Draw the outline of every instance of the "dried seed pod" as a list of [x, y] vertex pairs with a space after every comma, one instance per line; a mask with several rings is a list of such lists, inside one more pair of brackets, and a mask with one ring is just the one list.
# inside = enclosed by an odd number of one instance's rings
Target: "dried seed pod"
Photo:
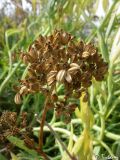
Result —
[[17, 104], [21, 104], [22, 102], [20, 93], [17, 93], [14, 98], [15, 103]]
[[84, 51], [82, 54], [83, 59], [84, 58], [88, 58], [90, 56], [90, 52]]
[[56, 77], [57, 71], [52, 71], [48, 74], [47, 78], [47, 82], [49, 86], [50, 86], [55, 83], [56, 79]]
[[76, 63], [71, 63], [70, 66], [71, 68], [75, 68], [74, 67], [78, 69], [80, 69], [80, 66]]
[[63, 82], [63, 81], [65, 77], [66, 71], [64, 70], [60, 70], [57, 75], [56, 78], [57, 81], [59, 82]]
[[28, 92], [28, 88], [26, 86], [22, 86], [19, 92], [20, 94], [21, 95], [26, 94]]
[[77, 67], [70, 67], [72, 68], [68, 69], [68, 73], [72, 74], [76, 74], [76, 72], [80, 69]]
[[69, 83], [73, 82], [72, 81], [72, 78], [70, 74], [68, 73], [70, 72], [66, 72], [65, 80]]
[[48, 77], [55, 75], [56, 75], [57, 71], [51, 71], [48, 73]]

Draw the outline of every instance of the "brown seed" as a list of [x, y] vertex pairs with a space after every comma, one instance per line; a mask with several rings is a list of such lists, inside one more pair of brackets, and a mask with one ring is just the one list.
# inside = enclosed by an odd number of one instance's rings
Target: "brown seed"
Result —
[[22, 86], [19, 92], [21, 94], [19, 95], [25, 94], [29, 91], [28, 90], [26, 86]]
[[58, 82], [62, 82], [64, 80], [66, 72], [65, 70], [60, 70], [57, 75], [56, 78], [56, 79]]
[[90, 53], [86, 51], [82, 53], [82, 57], [84, 58], [88, 58], [90, 55]]
[[17, 104], [21, 104], [22, 103], [21, 96], [19, 93], [17, 93], [14, 98], [15, 103]]
[[55, 75], [56, 75], [57, 71], [50, 71], [47, 76], [48, 77]]
[[47, 83], [50, 87], [51, 86], [57, 81], [53, 79], [49, 80], [48, 79]]
[[47, 78], [47, 81], [55, 80], [56, 74], [54, 74], [50, 76]]
[[76, 63], [71, 63], [70, 66], [71, 68], [75, 67], [79, 69], [81, 67]]
[[77, 71], [81, 68], [75, 67], [70, 67], [72, 68], [68, 69], [68, 73], [73, 74], [77, 73], [75, 72]]
[[47, 82], [49, 86], [53, 84], [56, 80], [56, 73], [58, 72], [53, 72], [49, 74], [47, 78]]
[[66, 73], [66, 74], [65, 78], [68, 83], [71, 83], [72, 82], [72, 78], [70, 74], [67, 72]]

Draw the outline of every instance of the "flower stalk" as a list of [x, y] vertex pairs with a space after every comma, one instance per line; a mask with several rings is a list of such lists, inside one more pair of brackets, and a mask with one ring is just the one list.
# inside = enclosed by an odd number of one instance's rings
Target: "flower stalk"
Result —
[[43, 145], [43, 128], [45, 123], [47, 111], [48, 111], [48, 107], [47, 102], [48, 102], [48, 98], [46, 98], [44, 107], [42, 117], [40, 121], [41, 122], [40, 125], [39, 140], [39, 149], [41, 152]]

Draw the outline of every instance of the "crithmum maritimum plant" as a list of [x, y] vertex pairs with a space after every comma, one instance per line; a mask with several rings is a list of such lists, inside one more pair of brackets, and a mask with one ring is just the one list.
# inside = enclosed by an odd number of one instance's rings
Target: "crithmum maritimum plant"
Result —
[[[73, 148], [72, 154], [78, 157], [82, 154], [85, 158], [87, 153], [88, 155], [87, 159], [91, 158], [91, 152], [88, 154], [91, 147], [90, 128], [90, 116], [91, 112], [87, 104], [88, 98], [88, 88], [91, 86], [93, 77], [98, 81], [102, 81], [107, 70], [107, 63], [103, 61], [102, 56], [98, 53], [98, 49], [91, 43], [86, 44], [82, 41], [78, 40], [70, 34], [61, 30], [59, 31], [55, 30], [53, 34], [49, 36], [39, 36], [29, 47], [28, 52], [24, 53], [24, 52], [21, 53], [21, 57], [24, 63], [28, 65], [28, 72], [25, 78], [20, 81], [20, 86], [16, 87], [17, 93], [15, 97], [15, 101], [17, 104], [21, 103], [21, 98], [25, 95], [31, 93], [33, 94], [42, 92], [46, 98], [44, 106], [40, 125], [39, 142], [38, 148], [36, 149], [45, 159], [49, 159], [47, 155], [42, 151], [43, 143], [43, 129], [47, 113], [49, 109], [54, 108], [56, 112], [56, 117], [64, 116], [66, 123], [70, 122], [71, 114], [76, 110], [77, 106], [76, 102], [70, 102], [70, 98], [77, 99], [82, 96], [81, 102], [85, 103], [83, 108], [81, 104], [81, 116], [84, 126], [84, 130], [82, 134], [82, 141], [80, 136], [81, 145], [84, 148], [82, 152], [80, 147], [78, 152], [76, 149], [77, 143]], [[56, 89], [62, 84], [64, 91], [64, 95], [62, 99], [60, 99], [60, 96]], [[88, 141], [83, 141], [85, 137]], [[80, 155], [77, 155], [79, 151]]]

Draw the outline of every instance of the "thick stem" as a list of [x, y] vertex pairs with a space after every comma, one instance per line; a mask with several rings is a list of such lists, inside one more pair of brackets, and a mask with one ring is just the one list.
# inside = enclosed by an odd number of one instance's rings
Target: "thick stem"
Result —
[[41, 152], [43, 145], [43, 129], [46, 117], [46, 116], [48, 109], [47, 103], [48, 101], [48, 96], [45, 101], [44, 110], [43, 111], [42, 118], [40, 122], [41, 122], [40, 125], [39, 139], [39, 149]]
[[48, 105], [47, 107], [48, 100], [48, 96], [45, 101], [44, 108], [41, 120], [40, 123], [41, 121], [40, 126], [39, 139], [39, 145], [37, 150], [40, 155], [45, 159], [43, 160], [50, 160], [46, 154], [44, 153], [42, 149], [43, 145], [43, 128], [45, 123], [47, 111], [48, 111]]
[[41, 150], [37, 149], [37, 151], [44, 159], [45, 160], [50, 160], [46, 154]]

